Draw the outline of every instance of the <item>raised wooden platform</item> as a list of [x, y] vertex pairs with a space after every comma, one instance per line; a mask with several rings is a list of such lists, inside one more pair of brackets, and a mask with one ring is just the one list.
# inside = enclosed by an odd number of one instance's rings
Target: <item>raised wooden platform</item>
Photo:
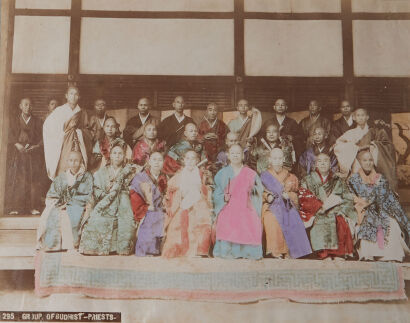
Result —
[[[36, 238], [36, 230], [40, 219], [39, 216], [11, 216], [9, 217], [0, 217], [0, 270], [34, 270], [34, 261]], [[410, 280], [410, 259], [406, 258], [407, 262], [401, 264], [403, 271], [405, 280]], [[307, 260], [300, 260], [301, 262]], [[285, 262], [288, 260], [282, 260]]]

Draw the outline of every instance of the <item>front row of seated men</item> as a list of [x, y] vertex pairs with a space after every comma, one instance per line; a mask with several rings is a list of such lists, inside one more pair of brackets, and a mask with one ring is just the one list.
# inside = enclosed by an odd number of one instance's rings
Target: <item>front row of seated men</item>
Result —
[[[322, 151], [315, 155], [312, 170], [299, 181], [286, 165], [286, 148], [274, 145], [276, 128], [269, 129], [272, 133], [268, 139], [269, 153], [264, 155], [264, 167], [257, 167], [257, 171], [246, 165], [246, 155], [252, 155], [238, 143], [234, 133], [227, 134], [227, 148], [217, 155], [217, 169], [209, 169], [196, 142], [196, 126], [188, 124], [185, 128], [185, 140], [171, 147], [164, 159], [163, 149], [135, 152], [141, 163], [130, 163], [128, 157], [129, 146], [120, 138], [110, 139], [109, 152], [101, 144], [100, 157], [107, 161], [92, 175], [82, 167], [81, 152], [73, 151], [68, 154], [66, 171], [55, 177], [48, 193], [38, 232], [38, 249], [53, 251], [68, 250], [86, 255], [133, 254], [137, 256], [160, 255], [164, 257], [208, 257], [260, 259], [264, 256], [279, 258], [315, 257], [321, 259], [344, 259], [355, 256], [356, 250], [360, 260], [402, 261], [409, 247], [410, 221], [390, 187], [386, 177], [376, 172], [373, 155], [368, 147], [358, 148], [354, 158], [358, 171], [345, 174], [332, 171], [333, 157]], [[152, 134], [156, 126], [146, 126], [144, 131], [148, 147], [160, 146]], [[349, 138], [343, 138], [342, 144], [347, 144]]]

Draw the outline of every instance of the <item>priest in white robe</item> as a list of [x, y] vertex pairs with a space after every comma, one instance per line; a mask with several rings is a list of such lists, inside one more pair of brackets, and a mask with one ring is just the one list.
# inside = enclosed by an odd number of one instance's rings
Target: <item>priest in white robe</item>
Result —
[[88, 128], [88, 119], [86, 111], [81, 109], [78, 104], [79, 96], [79, 91], [77, 87], [73, 86], [69, 86], [66, 93], [67, 103], [56, 108], [46, 119], [43, 126], [43, 137], [46, 167], [48, 176], [52, 180], [67, 169], [67, 164], [68, 156], [71, 151], [81, 151], [83, 168], [87, 170], [88, 156], [91, 152], [91, 134]]

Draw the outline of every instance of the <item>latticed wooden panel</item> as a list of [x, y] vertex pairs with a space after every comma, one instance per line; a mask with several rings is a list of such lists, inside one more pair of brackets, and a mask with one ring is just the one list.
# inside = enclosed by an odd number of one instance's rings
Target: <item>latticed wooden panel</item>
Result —
[[272, 107], [277, 99], [282, 98], [286, 100], [288, 105], [291, 103], [291, 89], [287, 87], [283, 86], [276, 86], [273, 88], [266, 88], [262, 89], [256, 88], [246, 88], [244, 92], [244, 97], [248, 100], [250, 105], [256, 107], [262, 111], [268, 112], [272, 111]]
[[311, 100], [318, 100], [322, 108], [323, 113], [328, 114], [337, 112], [340, 102], [343, 98], [344, 92], [344, 86], [335, 84], [307, 84], [303, 85], [298, 85], [293, 88], [293, 93], [294, 101], [293, 110], [296, 111], [308, 110], [308, 107]]
[[233, 91], [229, 89], [226, 89], [221, 91], [210, 90], [205, 90], [201, 91], [197, 90], [191, 91], [158, 91], [157, 96], [157, 108], [160, 110], [168, 110], [172, 109], [172, 103], [175, 97], [180, 95], [184, 97], [186, 108], [196, 110], [204, 110], [209, 102], [215, 102], [219, 107], [220, 111], [228, 111], [233, 109], [234, 105], [232, 98]]
[[138, 101], [141, 97], [148, 97], [152, 100], [154, 100], [155, 94], [155, 90], [137, 84], [127, 83], [112, 83], [98, 84], [92, 83], [90, 84], [86, 84], [80, 85], [81, 98], [79, 103], [81, 107], [88, 109], [93, 109], [94, 103], [97, 98], [103, 98], [107, 103], [107, 109], [131, 109], [136, 108]]
[[357, 102], [357, 106], [365, 108], [371, 111], [384, 111], [389, 110], [392, 112], [396, 112], [403, 111], [404, 107], [404, 89], [402, 85], [374, 84], [375, 85], [368, 84], [370, 85], [363, 85], [358, 87], [356, 91]]
[[356, 107], [366, 108], [369, 112], [371, 119], [383, 119], [389, 122], [391, 118], [390, 114], [396, 112], [408, 112], [410, 108], [406, 107], [406, 95], [405, 91], [406, 87], [401, 84], [390, 85], [381, 83], [377, 84], [373, 84], [361, 85], [356, 88]]
[[66, 83], [54, 83], [49, 82], [45, 83], [25, 83], [11, 86], [10, 112], [12, 116], [17, 114], [21, 112], [18, 107], [21, 99], [25, 97], [29, 97], [31, 99], [33, 108], [33, 114], [37, 116], [42, 117], [46, 115], [48, 111], [48, 104], [49, 98], [54, 97], [59, 101], [59, 105], [65, 102], [64, 98], [66, 89]]

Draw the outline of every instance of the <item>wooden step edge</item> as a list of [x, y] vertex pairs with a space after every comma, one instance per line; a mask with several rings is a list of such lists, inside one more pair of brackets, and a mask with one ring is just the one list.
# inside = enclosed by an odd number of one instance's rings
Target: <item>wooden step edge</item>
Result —
[[40, 222], [40, 216], [6, 216], [4, 217], [0, 217], [0, 230], [37, 230], [38, 227]]

